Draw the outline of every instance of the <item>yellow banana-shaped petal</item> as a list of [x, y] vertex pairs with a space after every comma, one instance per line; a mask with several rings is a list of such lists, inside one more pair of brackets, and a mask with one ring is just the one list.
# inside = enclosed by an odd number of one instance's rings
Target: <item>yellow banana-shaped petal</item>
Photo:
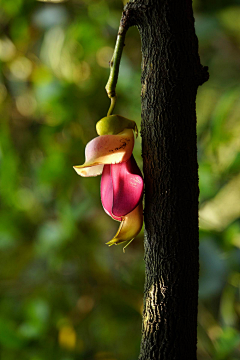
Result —
[[[96, 176], [101, 174], [103, 169], [103, 164], [114, 164], [127, 161], [131, 156], [133, 150], [134, 142], [134, 135], [132, 129], [125, 129], [125, 130], [116, 135], [105, 135], [99, 136], [93, 139], [86, 145], [85, 152], [85, 163], [82, 165], [74, 166], [75, 171], [82, 176]], [[91, 167], [97, 167], [95, 169]]]
[[118, 230], [114, 238], [106, 244], [110, 246], [114, 244], [116, 245], [120, 244], [124, 242], [133, 240], [138, 234], [141, 231], [143, 223], [143, 209], [142, 202], [140, 202], [138, 206], [131, 212], [125, 216], [123, 217]]

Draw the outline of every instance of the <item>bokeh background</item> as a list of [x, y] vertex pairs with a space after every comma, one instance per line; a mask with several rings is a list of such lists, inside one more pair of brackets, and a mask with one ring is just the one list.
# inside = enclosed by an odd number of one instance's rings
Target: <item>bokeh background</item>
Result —
[[[111, 58], [123, 5], [121, 0], [73, 0], [48, 3], [32, 0], [0, 0], [0, 183], [1, 205], [0, 230], [0, 359], [5, 360], [79, 360], [137, 360], [140, 343], [142, 302], [144, 280], [143, 231], [123, 255], [122, 246], [107, 247], [105, 244], [115, 233], [119, 225], [107, 216], [101, 206], [99, 190], [100, 178], [80, 178], [71, 167], [84, 162], [84, 147], [89, 140], [96, 136], [95, 123], [107, 113], [109, 102], [104, 89], [109, 74], [108, 63]], [[240, 290], [240, 17], [240, 0], [194, 0], [194, 10], [202, 64], [209, 66], [210, 80], [199, 88], [197, 100], [199, 174], [200, 185], [200, 282], [198, 359], [235, 360], [240, 359]], [[116, 112], [136, 121], [140, 126], [140, 77], [141, 55], [139, 34], [135, 28], [131, 28], [127, 35], [117, 88], [118, 96]], [[141, 143], [139, 138], [135, 145], [134, 154], [141, 168]]]

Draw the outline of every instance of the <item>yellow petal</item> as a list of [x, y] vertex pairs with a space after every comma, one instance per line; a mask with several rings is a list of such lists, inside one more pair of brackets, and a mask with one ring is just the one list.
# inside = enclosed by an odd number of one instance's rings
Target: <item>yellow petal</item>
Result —
[[140, 202], [138, 206], [131, 212], [125, 216], [123, 217], [118, 230], [114, 238], [106, 244], [110, 246], [114, 244], [117, 245], [124, 242], [133, 240], [138, 234], [141, 231], [143, 223], [143, 209], [142, 202]]
[[120, 133], [116, 135], [105, 135], [99, 136], [90, 141], [87, 145], [85, 151], [85, 163], [82, 165], [74, 166], [75, 171], [82, 176], [94, 176], [98, 175], [102, 173], [102, 168], [99, 167], [96, 171], [90, 169], [91, 167], [100, 165], [109, 164], [114, 164], [126, 161], [130, 158], [133, 149], [134, 143], [134, 137], [132, 129], [126, 129]]

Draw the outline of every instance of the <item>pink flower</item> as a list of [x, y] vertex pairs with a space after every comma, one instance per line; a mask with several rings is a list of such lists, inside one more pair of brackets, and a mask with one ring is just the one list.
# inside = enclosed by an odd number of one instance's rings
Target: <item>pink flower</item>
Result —
[[110, 246], [114, 244], [119, 244], [126, 241], [131, 241], [141, 230], [143, 222], [143, 211], [142, 207], [143, 187], [143, 180], [141, 172], [137, 165], [132, 153], [134, 142], [134, 137], [132, 129], [123, 129], [125, 130], [115, 135], [102, 135], [95, 138], [86, 145], [85, 152], [85, 164], [78, 166], [73, 166], [77, 173], [82, 176], [94, 176], [102, 174], [101, 185], [101, 199], [103, 207], [106, 213], [114, 219], [121, 222], [119, 229], [113, 239], [107, 243]]

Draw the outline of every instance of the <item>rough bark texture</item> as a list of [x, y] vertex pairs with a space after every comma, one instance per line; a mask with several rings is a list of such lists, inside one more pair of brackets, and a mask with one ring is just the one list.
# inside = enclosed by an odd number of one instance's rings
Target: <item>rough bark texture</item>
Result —
[[207, 69], [201, 66], [198, 54], [198, 42], [195, 34], [191, 0], [136, 0], [128, 3], [123, 14], [122, 23], [126, 22], [127, 26], [136, 25], [141, 33], [142, 45], [142, 150], [145, 186], [145, 238], [144, 242], [145, 252], [146, 276], [141, 349], [139, 360], [173, 360], [177, 359], [196, 360], [197, 328], [198, 282], [199, 263], [198, 258], [198, 177], [196, 134], [196, 117], [195, 104], [197, 88], [208, 79]]

